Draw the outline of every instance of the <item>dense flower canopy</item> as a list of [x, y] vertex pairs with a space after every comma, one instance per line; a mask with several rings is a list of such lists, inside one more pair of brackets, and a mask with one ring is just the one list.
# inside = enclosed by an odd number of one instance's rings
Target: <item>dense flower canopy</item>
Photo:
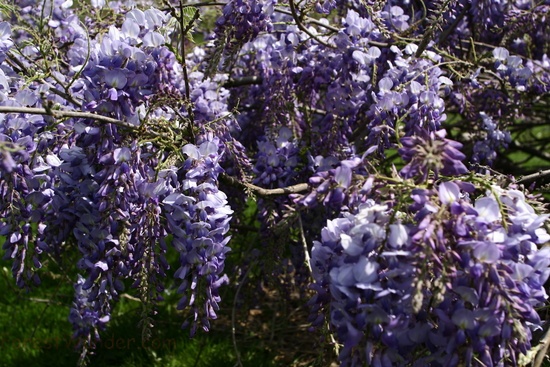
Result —
[[[481, 363], [485, 365], [516, 364], [520, 354], [530, 349], [531, 327], [541, 322], [533, 307], [548, 298], [543, 285], [550, 274], [550, 249], [537, 247], [550, 239], [550, 235], [541, 226], [549, 215], [536, 215], [521, 192], [492, 187], [488, 194], [472, 201], [460, 187], [464, 182], [445, 181], [435, 190], [412, 190], [410, 194], [413, 202], [404, 213], [369, 200], [360, 205], [356, 213], [344, 213], [341, 218], [329, 220], [322, 231], [321, 242], [314, 242], [312, 253], [313, 276], [318, 288], [316, 307], [327, 302], [330, 307], [330, 319], [343, 346], [341, 357], [343, 365], [400, 365], [412, 362], [416, 366], [454, 366]], [[392, 215], [402, 219], [392, 224]], [[506, 214], [501, 213], [501, 205], [506, 208]]]
[[[69, 315], [84, 363], [112, 317], [114, 306], [123, 292], [134, 293], [143, 303], [144, 336], [148, 336], [156, 307], [171, 286], [177, 290], [183, 325], [194, 335], [200, 327], [207, 332], [220, 312], [221, 288], [235, 280], [226, 265], [231, 249], [247, 261], [236, 266], [241, 273], [254, 258], [269, 277], [280, 277], [286, 262], [294, 265], [293, 281], [309, 296], [310, 324], [333, 335], [341, 348], [337, 357], [342, 366], [521, 366], [538, 351], [536, 332], [547, 326], [538, 309], [547, 302], [546, 282], [550, 274], [550, 240], [543, 196], [547, 191], [550, 100], [550, 1], [360, 1], [228, 0], [221, 3], [166, 1], [160, 6], [144, 1], [29, 0], [0, 5], [0, 242], [18, 287], [30, 289], [40, 284], [42, 268], [74, 258], [74, 300]], [[230, 237], [258, 231], [260, 242], [252, 245], [262, 256], [252, 257]], [[252, 202], [258, 225], [247, 226], [244, 207]]]

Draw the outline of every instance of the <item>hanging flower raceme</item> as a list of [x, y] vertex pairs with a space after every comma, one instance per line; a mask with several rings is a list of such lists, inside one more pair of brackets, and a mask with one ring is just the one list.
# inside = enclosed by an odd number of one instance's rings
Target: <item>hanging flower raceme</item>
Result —
[[482, 121], [483, 130], [485, 134], [479, 140], [474, 143], [472, 159], [475, 162], [484, 163], [491, 166], [497, 156], [497, 151], [507, 148], [511, 140], [510, 132], [501, 130], [496, 122], [490, 116], [483, 112], [479, 114]]
[[257, 176], [254, 180], [254, 184], [260, 184], [264, 187], [285, 187], [293, 176], [293, 172], [297, 165], [298, 156], [298, 151], [292, 131], [285, 127], [281, 127], [274, 137], [265, 137], [258, 142], [258, 152], [254, 171]]
[[550, 236], [542, 226], [549, 216], [536, 214], [521, 191], [491, 186], [486, 194], [473, 201], [468, 198], [475, 185], [459, 181], [441, 183], [438, 188], [431, 190], [408, 190], [415, 203], [404, 213], [370, 200], [353, 213], [345, 213], [339, 218], [328, 221], [321, 234], [321, 240], [314, 243], [311, 262], [317, 295], [310, 301], [314, 325], [320, 325], [326, 316], [343, 348], [339, 356], [343, 366], [416, 366], [476, 366], [517, 365], [518, 358], [530, 349], [533, 330], [540, 328], [542, 323], [535, 309], [547, 299], [543, 285], [550, 274], [550, 247], [539, 247], [550, 240]]
[[222, 15], [217, 19], [215, 33], [217, 37], [215, 41], [219, 42], [219, 46], [213, 58], [213, 65], [210, 67], [216, 69], [222, 53], [226, 59], [224, 65], [231, 65], [244, 44], [256, 38], [260, 32], [271, 30], [272, 25], [270, 17], [273, 12], [277, 0], [230, 0], [224, 7], [222, 11]]
[[[61, 163], [56, 153], [57, 144], [62, 138], [57, 137], [63, 133], [70, 122], [57, 124], [56, 129], [49, 130], [44, 128], [48, 121], [47, 117], [23, 113], [1, 114], [0, 123], [0, 193], [2, 197], [0, 201], [0, 236], [5, 237], [2, 247], [5, 251], [4, 259], [12, 261], [12, 272], [18, 286], [27, 288], [40, 284], [40, 278], [36, 271], [41, 268], [44, 255], [60, 242], [46, 241], [47, 235], [48, 210], [54, 197], [55, 176], [53, 172]], [[15, 77], [16, 72], [5, 59], [11, 52], [15, 36], [8, 22], [0, 22], [0, 59], [2, 66], [0, 73], [0, 106], [10, 108], [40, 107], [41, 99], [52, 100], [48, 89], [36, 83], [27, 83], [21, 78]]]
[[164, 199], [164, 210], [168, 224], [168, 231], [174, 235], [172, 244], [180, 254], [180, 265], [175, 274], [176, 279], [182, 281], [177, 291], [183, 295], [178, 305], [178, 309], [184, 309], [188, 306], [192, 306], [191, 327], [191, 334], [194, 334], [198, 325], [208, 331], [210, 327], [210, 319], [216, 319], [216, 312], [219, 308], [218, 303], [221, 299], [219, 295], [219, 287], [229, 280], [223, 272], [226, 254], [230, 249], [226, 246], [230, 238], [226, 234], [229, 229], [232, 211], [228, 204], [226, 195], [218, 189], [218, 175], [223, 171], [219, 164], [220, 157], [218, 139], [204, 141], [198, 147], [189, 143], [182, 150], [188, 157], [183, 167], [185, 178], [180, 181], [178, 190]]
[[[75, 300], [71, 309], [70, 320], [81, 343], [83, 359], [98, 337], [98, 331], [103, 330], [109, 320], [112, 309], [124, 289], [123, 280], [129, 277], [136, 278], [135, 272], [146, 262], [151, 260], [156, 263], [151, 265], [148, 275], [154, 280], [142, 282], [142, 289], [151, 286], [156, 286], [154, 276], [165, 269], [161, 259], [163, 251], [155, 248], [161, 237], [165, 234], [157, 222], [143, 223], [149, 219], [155, 219], [145, 207], [154, 205], [155, 198], [140, 194], [141, 186], [149, 180], [146, 174], [150, 162], [141, 158], [140, 148], [136, 143], [130, 147], [116, 148], [111, 152], [113, 142], [102, 136], [99, 145], [98, 154], [100, 158], [98, 163], [88, 170], [94, 175], [82, 175], [76, 165], [80, 163], [87, 163], [86, 155], [76, 148], [61, 155], [66, 161], [57, 170], [72, 181], [74, 196], [72, 206], [65, 203], [58, 212], [65, 217], [73, 213], [74, 226], [72, 233], [81, 256], [77, 266], [84, 275], [80, 276], [75, 286]], [[145, 253], [150, 259], [144, 259]]]
[[157, 94], [164, 96], [168, 91], [178, 86], [166, 86], [175, 80], [168, 75], [172, 69], [175, 57], [164, 47], [165, 39], [159, 32], [159, 28], [166, 25], [167, 16], [159, 10], [151, 8], [145, 11], [135, 9], [127, 13], [124, 22], [120, 28], [113, 26], [109, 28], [108, 33], [97, 39], [93, 39], [90, 45], [75, 45], [72, 50], [74, 54], [90, 54], [89, 59], [85, 59], [76, 57], [69, 60], [71, 64], [71, 74], [81, 73], [81, 77], [76, 80], [71, 89], [74, 96], [80, 98], [84, 101], [84, 109], [122, 119], [126, 119], [137, 125], [139, 121], [138, 107]]
[[416, 135], [405, 137], [401, 139], [402, 146], [399, 150], [399, 153], [407, 164], [399, 173], [406, 178], [415, 178], [418, 182], [426, 181], [431, 171], [436, 179], [440, 174], [450, 176], [464, 174], [468, 172], [466, 167], [461, 161], [466, 157], [460, 150], [463, 144], [445, 138], [446, 134], [446, 130], [441, 130], [434, 132], [428, 132], [423, 129], [418, 131]]
[[325, 207], [338, 210], [343, 207], [357, 206], [360, 202], [364, 201], [364, 197], [365, 190], [372, 182], [369, 181], [365, 184], [354, 179], [354, 175], [361, 175], [365, 174], [365, 168], [360, 158], [356, 157], [340, 161], [334, 157], [323, 157], [319, 156], [314, 159], [316, 172], [313, 176], [309, 178], [309, 183], [312, 188], [311, 192], [304, 194], [296, 194], [290, 195], [294, 202], [305, 207], [313, 208], [321, 202]]

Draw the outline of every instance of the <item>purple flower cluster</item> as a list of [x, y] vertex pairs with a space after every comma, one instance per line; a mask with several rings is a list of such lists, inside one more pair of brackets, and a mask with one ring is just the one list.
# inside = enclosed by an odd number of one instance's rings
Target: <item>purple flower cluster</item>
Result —
[[12, 35], [10, 23], [6, 22], [0, 22], [0, 63], [3, 63], [6, 57], [6, 54], [11, 47], [13, 46], [13, 42], [11, 38], [11, 33]]
[[254, 168], [254, 172], [257, 176], [253, 182], [259, 184], [263, 187], [281, 187], [288, 186], [288, 182], [293, 178], [294, 172], [298, 162], [297, 161], [298, 148], [294, 139], [292, 131], [283, 126], [273, 138], [268, 140], [266, 136], [263, 140], [258, 141], [258, 152]]
[[546, 72], [550, 67], [550, 57], [545, 53], [540, 60], [529, 60], [526, 62], [526, 66], [533, 71], [534, 76], [535, 77], [531, 79], [533, 92], [538, 95], [542, 95], [550, 92], [550, 75]]
[[[214, 134], [220, 139], [221, 145], [226, 153], [223, 157], [227, 171], [240, 175], [245, 170], [251, 169], [252, 165], [243, 145], [236, 137], [240, 132], [241, 128], [228, 107], [228, 100], [230, 96], [229, 89], [219, 86], [227, 81], [227, 75], [217, 74], [211, 78], [206, 76], [204, 72], [200, 71], [206, 55], [203, 49], [197, 48], [187, 56], [187, 67], [195, 70], [189, 74], [190, 100], [193, 107], [193, 115], [192, 124], [198, 131], [198, 142], [203, 138]], [[183, 106], [179, 112], [189, 118], [187, 109]], [[184, 83], [180, 72], [178, 79], [180, 84]]]
[[492, 51], [495, 62], [495, 68], [497, 72], [502, 78], [506, 80], [518, 91], [524, 91], [532, 75], [532, 71], [529, 67], [524, 67], [521, 57], [514, 55], [510, 55], [509, 51], [502, 47], [497, 47]]
[[419, 130], [417, 134], [412, 136], [401, 138], [402, 147], [398, 150], [406, 164], [399, 173], [405, 178], [414, 178], [418, 181], [422, 182], [426, 182], [430, 173], [434, 173], [434, 178], [438, 178], [440, 174], [450, 176], [465, 174], [469, 171], [461, 161], [465, 159], [465, 155], [460, 150], [463, 144], [445, 138], [446, 134], [446, 130], [440, 130], [428, 133], [426, 130]]
[[405, 135], [413, 135], [419, 130], [431, 132], [439, 130], [446, 118], [445, 112], [445, 105], [441, 95], [453, 84], [450, 79], [444, 76], [442, 70], [436, 65], [443, 60], [432, 52], [425, 52], [425, 58], [417, 58], [413, 56], [419, 46], [410, 43], [403, 51], [395, 47], [390, 48], [395, 55], [395, 59], [379, 81], [376, 95], [373, 91], [373, 101], [366, 115], [369, 121], [369, 126], [366, 144], [369, 151], [377, 148], [380, 153], [393, 145], [393, 138], [397, 136], [396, 131], [402, 129]]
[[[49, 144], [56, 140], [55, 133], [65, 133], [65, 125], [61, 123], [49, 132], [44, 129], [49, 120], [41, 116], [20, 113], [0, 115], [0, 190], [3, 198], [0, 202], [0, 235], [7, 237], [2, 247], [5, 251], [4, 258], [12, 260], [12, 272], [18, 287], [29, 287], [40, 283], [40, 279], [36, 271], [42, 267], [42, 255], [57, 244], [46, 241], [48, 235], [44, 223], [54, 193], [53, 189], [55, 178], [49, 170], [51, 166], [58, 166], [60, 162], [55, 151], [50, 150]], [[12, 35], [10, 25], [6, 22], [1, 22], [0, 29], [2, 33], [0, 47], [2, 63], [0, 71], [0, 105], [7, 107], [39, 107], [41, 95], [47, 102], [52, 104], [59, 100], [48, 93], [48, 89], [35, 83], [27, 84], [19, 77], [14, 69], [6, 62], [7, 54], [11, 52], [17, 35]]]
[[357, 184], [353, 178], [354, 175], [359, 175], [364, 174], [364, 167], [360, 158], [356, 157], [352, 159], [340, 161], [333, 157], [324, 158], [318, 155], [315, 160], [317, 167], [316, 173], [308, 179], [312, 190], [306, 194], [294, 195], [292, 197], [295, 203], [311, 208], [317, 206], [320, 202], [326, 207], [337, 210], [359, 204], [361, 196], [371, 183], [367, 181], [364, 185], [357, 187]]
[[[416, 58], [414, 54], [419, 47], [411, 43], [403, 49], [394, 46], [383, 49], [377, 46], [387, 41], [378, 25], [369, 17], [363, 17], [353, 10], [349, 10], [343, 18], [341, 30], [331, 38], [325, 38], [333, 47], [328, 47], [300, 32], [297, 27], [287, 27], [279, 37], [267, 34], [248, 44], [242, 51], [243, 58], [236, 65], [235, 75], [246, 74], [253, 67], [260, 70], [261, 84], [234, 91], [236, 99], [251, 110], [245, 109], [239, 118], [243, 127], [251, 124], [247, 121], [253, 121], [256, 129], [258, 120], [270, 129], [281, 121], [291, 119], [301, 132], [311, 125], [309, 138], [319, 143], [311, 154], [344, 158], [352, 155], [356, 148], [350, 143], [353, 139], [361, 151], [382, 153], [395, 144], [396, 131], [411, 135], [418, 128], [425, 128], [431, 131], [439, 130], [446, 118], [443, 97], [454, 84], [437, 65], [443, 61], [442, 57], [430, 51], [425, 51], [422, 58]], [[295, 100], [293, 112], [285, 107], [287, 95]], [[406, 16], [395, 8], [396, 16]], [[313, 111], [307, 112], [307, 106], [311, 106]], [[365, 142], [357, 144], [363, 137]]]
[[[216, 36], [216, 40], [223, 42], [223, 48], [222, 52], [226, 59], [223, 64], [228, 65], [232, 65], [236, 57], [243, 45], [257, 37], [261, 32], [270, 31], [272, 26], [270, 17], [273, 12], [273, 8], [277, 1], [275, 0], [230, 0], [224, 7], [222, 11], [222, 15], [217, 19], [215, 32]], [[219, 61], [219, 58], [215, 57], [214, 62]]]
[[106, 324], [110, 319], [110, 315], [99, 315], [97, 311], [93, 311], [95, 307], [92, 303], [96, 297], [92, 294], [93, 290], [91, 290], [85, 286], [86, 282], [85, 278], [79, 276], [77, 281], [74, 286], [75, 290], [75, 298], [73, 306], [70, 313], [69, 319], [75, 327], [75, 337], [82, 337], [84, 338], [83, 342], [90, 344], [93, 342], [92, 337], [95, 341], [99, 339], [98, 330], [103, 330]]
[[321, 0], [315, 2], [315, 9], [318, 13], [325, 14], [329, 14], [332, 10], [336, 8], [337, 5], [336, 0]]
[[482, 120], [482, 126], [487, 135], [481, 137], [482, 140], [475, 142], [473, 149], [472, 161], [485, 164], [492, 165], [497, 155], [497, 152], [502, 149], [506, 149], [511, 141], [511, 136], [509, 132], [500, 130], [492, 118], [486, 114], [482, 112], [480, 116]]
[[[290, 127], [295, 133], [299, 134], [298, 122], [302, 119], [297, 105], [289, 112], [286, 97], [291, 94], [294, 83], [292, 79], [293, 74], [291, 70], [295, 63], [295, 55], [293, 51], [294, 46], [298, 44], [299, 40], [294, 28], [288, 30], [288, 34], [284, 35], [279, 39], [272, 34], [259, 35], [255, 40], [245, 45], [242, 50], [243, 55], [251, 54], [243, 59], [239, 58], [235, 68], [235, 77], [248, 77], [249, 70], [253, 69], [259, 72], [258, 78], [259, 84], [235, 88], [231, 91], [233, 103], [242, 106], [243, 112], [237, 117], [242, 130], [236, 135], [244, 146], [254, 151], [258, 137], [264, 135], [266, 131], [274, 131], [281, 126]], [[295, 119], [296, 123], [288, 124]]]
[[172, 245], [180, 254], [180, 265], [174, 276], [181, 281], [178, 292], [183, 294], [177, 309], [183, 309], [191, 305], [193, 312], [189, 322], [191, 326], [191, 335], [194, 335], [198, 325], [208, 332], [211, 319], [217, 318], [216, 313], [219, 309], [219, 287], [228, 281], [227, 275], [222, 275], [226, 254], [230, 249], [226, 246], [230, 238], [227, 234], [233, 210], [228, 206], [226, 195], [218, 189], [217, 182], [218, 175], [223, 171], [219, 164], [220, 159], [218, 141], [214, 139], [196, 146], [189, 144], [183, 147], [183, 151], [188, 157], [183, 166], [185, 177], [180, 183], [180, 190], [169, 195], [163, 201], [163, 211], [166, 216], [169, 231], [174, 235]]
[[[175, 246], [182, 256], [178, 279], [186, 279], [180, 286], [180, 291], [189, 293], [197, 322], [207, 329], [208, 320], [214, 318], [220, 300], [217, 289], [228, 279], [221, 275], [229, 238], [225, 236], [232, 211], [227, 205], [225, 196], [217, 187], [217, 177], [220, 172], [218, 150], [226, 147], [210, 133], [217, 129], [217, 119], [227, 112], [227, 91], [218, 93], [218, 79], [204, 81], [201, 72], [193, 75], [190, 94], [200, 135], [196, 136], [200, 148], [189, 145], [183, 150], [189, 157], [179, 168], [171, 166], [179, 162], [163, 146], [152, 143], [164, 123], [185, 109], [181, 103], [159, 107], [158, 102], [169, 97], [182, 97], [185, 93], [181, 68], [173, 53], [164, 46], [165, 39], [161, 32], [167, 18], [161, 11], [154, 9], [143, 11], [135, 9], [127, 13], [120, 27], [111, 26], [106, 33], [91, 39], [72, 15], [72, 10], [45, 2], [54, 7], [49, 24], [57, 41], [67, 50], [58, 70], [45, 80], [28, 82], [17, 75], [19, 64], [3, 64], [0, 70], [1, 106], [62, 108], [66, 112], [77, 108], [127, 121], [123, 123], [112, 124], [84, 118], [71, 118], [57, 121], [49, 116], [16, 113], [2, 114], [0, 122], [0, 191], [5, 199], [0, 202], [0, 236], [6, 237], [3, 246], [5, 258], [13, 261], [13, 275], [20, 288], [40, 281], [36, 270], [42, 267], [41, 258], [45, 252], [58, 259], [75, 250], [81, 255], [77, 265], [80, 274], [75, 284], [75, 296], [69, 319], [80, 342], [83, 360], [110, 319], [112, 309], [124, 288], [123, 281], [129, 278], [144, 304], [145, 318], [153, 313], [156, 302], [162, 299], [163, 280], [169, 267], [164, 256], [168, 245]], [[171, 199], [185, 193], [193, 199], [193, 205], [186, 207], [188, 220], [183, 222]], [[0, 52], [10, 53], [11, 40], [9, 24], [0, 22]], [[224, 121], [219, 133], [223, 141], [232, 139], [229, 130], [231, 123]], [[146, 114], [150, 114], [150, 125], [137, 132]], [[174, 124], [172, 134], [179, 134], [189, 127]], [[29, 17], [33, 20], [37, 9], [32, 8]], [[33, 55], [38, 59], [42, 57], [36, 48]], [[17, 42], [27, 36], [18, 34]], [[180, 308], [188, 305], [182, 300]]]
[[356, 211], [328, 221], [321, 234], [321, 240], [314, 242], [311, 261], [317, 294], [310, 302], [313, 312], [314, 325], [321, 325], [325, 314], [343, 347], [340, 354], [342, 366], [374, 365], [379, 366], [448, 366], [468, 365], [477, 366], [517, 365], [519, 356], [530, 349], [531, 331], [541, 326], [541, 321], [534, 308], [548, 298], [543, 285], [550, 274], [550, 249], [538, 247], [549, 240], [550, 236], [542, 226], [549, 215], [537, 215], [521, 191], [492, 186], [487, 194], [474, 200], [469, 199], [474, 187], [470, 182], [442, 182], [435, 190], [408, 189], [413, 205], [405, 212], [369, 200]]
[[[313, 126], [312, 133], [314, 141], [322, 143], [310, 154], [344, 158], [352, 154], [353, 149], [350, 143], [354, 134], [362, 130], [365, 117], [364, 112], [372, 102], [371, 93], [376, 76], [381, 70], [374, 71], [378, 65], [383, 65], [387, 59], [387, 53], [383, 53], [380, 48], [370, 44], [385, 40], [380, 31], [369, 17], [361, 17], [355, 10], [348, 10], [342, 20], [342, 25], [338, 33], [331, 39], [335, 47], [328, 47], [314, 43], [306, 49], [296, 49], [296, 65], [291, 68], [296, 90], [303, 96], [303, 103], [315, 106], [319, 112], [313, 116]], [[295, 40], [301, 39], [294, 35]], [[342, 99], [343, 94], [348, 97]], [[301, 42], [307, 42], [306, 38]]]
[[217, 26], [222, 27], [228, 27], [229, 32], [228, 39], [240, 42], [248, 42], [256, 37], [260, 32], [269, 30], [270, 24], [270, 17], [273, 11], [273, 7], [276, 1], [240, 0], [235, 0], [227, 3], [224, 7], [222, 16], [216, 22]]
[[136, 110], [150, 95], [158, 91], [163, 91], [163, 82], [167, 82], [162, 76], [155, 73], [158, 62], [172, 62], [169, 57], [159, 57], [158, 54], [162, 54], [165, 41], [158, 29], [164, 22], [166, 15], [157, 9], [150, 9], [143, 12], [137, 9], [127, 12], [125, 21], [120, 29], [112, 26], [104, 37], [92, 46], [89, 59], [82, 67], [82, 78], [75, 82], [72, 87], [73, 94], [83, 99], [85, 109], [121, 119], [125, 118], [137, 124], [138, 117]]
[[[79, 269], [86, 274], [82, 283], [75, 286], [75, 301], [69, 318], [75, 330], [75, 335], [81, 339], [84, 350], [92, 346], [92, 338], [98, 337], [97, 331], [102, 330], [109, 319], [113, 305], [118, 299], [120, 292], [124, 290], [123, 279], [131, 278], [138, 282], [144, 300], [156, 301], [156, 296], [145, 297], [146, 289], [159, 287], [156, 274], [163, 275], [168, 266], [163, 258], [166, 248], [157, 244], [167, 234], [158, 224], [159, 198], [142, 194], [143, 186], [147, 186], [150, 178], [146, 171], [148, 165], [152, 163], [146, 157], [142, 158], [140, 150], [135, 143], [128, 147], [113, 147], [113, 142], [107, 137], [101, 137], [98, 144], [106, 151], [99, 149], [100, 163], [90, 166], [90, 156], [77, 147], [59, 153], [64, 160], [58, 168], [58, 175], [65, 175], [67, 182], [56, 189], [73, 195], [74, 205], [66, 203], [59, 209], [65, 219], [72, 214], [75, 218], [72, 234], [82, 257], [77, 264]], [[159, 186], [155, 193], [160, 196], [167, 193]], [[147, 279], [139, 272], [147, 266]], [[116, 136], [116, 130], [111, 130], [111, 136]], [[88, 141], [85, 135], [82, 141]]]
[[[137, 146], [117, 148], [101, 157], [102, 169], [89, 178], [80, 176], [78, 205], [66, 207], [64, 211], [77, 211], [74, 235], [83, 256], [78, 265], [87, 274], [83, 284], [77, 284], [74, 304], [70, 319], [75, 328], [75, 335], [81, 338], [85, 349], [91, 347], [92, 337], [98, 337], [97, 331], [102, 330], [109, 319], [113, 303], [117, 301], [119, 292], [123, 290], [122, 279], [133, 279], [133, 286], [138, 288], [140, 297], [149, 309], [162, 299], [163, 284], [161, 280], [169, 267], [164, 257], [168, 243], [180, 253], [180, 266], [174, 275], [180, 283], [178, 291], [184, 295], [178, 306], [180, 310], [192, 305], [193, 310], [191, 334], [195, 334], [196, 326], [200, 324], [205, 330], [209, 329], [209, 320], [215, 318], [219, 300], [218, 288], [228, 280], [222, 274], [229, 237], [225, 236], [228, 230], [232, 211], [227, 204], [226, 195], [217, 189], [217, 176], [221, 172], [218, 139], [213, 138], [197, 146], [189, 144], [182, 149], [188, 158], [179, 170], [174, 167], [156, 172], [153, 168], [156, 162], [147, 149], [137, 150]], [[77, 148], [63, 154], [65, 170], [87, 160]], [[70, 170], [78, 176], [82, 174], [82, 168]], [[166, 238], [168, 234], [174, 235], [170, 243]], [[89, 172], [99, 167], [85, 169]], [[178, 174], [185, 178], [179, 179]]]

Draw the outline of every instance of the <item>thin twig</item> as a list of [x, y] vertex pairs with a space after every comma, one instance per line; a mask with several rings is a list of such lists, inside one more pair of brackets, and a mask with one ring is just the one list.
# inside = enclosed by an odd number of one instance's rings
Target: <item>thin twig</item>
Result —
[[55, 305], [65, 305], [61, 302], [49, 299], [47, 299], [31, 297], [27, 299], [32, 302], [43, 303], [49, 304], [48, 305], [48, 306], [52, 304]]
[[239, 78], [231, 79], [224, 83], [222, 87], [229, 88], [243, 86], [245, 85], [262, 84], [263, 80], [263, 78], [256, 76], [245, 76]]
[[[48, 81], [43, 78], [39, 78], [38, 80], [45, 84], [49, 86], [49, 91], [61, 97], [79, 107], [83, 104], [77, 101], [69, 94], [65, 92], [59, 90], [52, 86]], [[28, 77], [32, 74], [27, 70], [26, 66], [11, 53], [9, 53], [5, 61], [14, 69], [19, 69], [20, 73], [25, 73]], [[68, 87], [65, 88], [68, 89]]]
[[203, 351], [206, 344], [206, 338], [203, 338], [200, 343], [199, 350], [195, 359], [195, 363], [194, 363], [193, 367], [197, 367], [200, 361], [200, 357], [201, 357]]
[[451, 32], [455, 30], [459, 23], [470, 9], [470, 4], [468, 1], [464, 6], [461, 12], [455, 19], [452, 24], [443, 31], [440, 36], [438, 41], [438, 45], [443, 45], [443, 44], [451, 33]]
[[124, 293], [119, 296], [122, 298], [126, 298], [132, 301], [141, 302], [143, 301], [139, 298], [138, 298], [126, 293]]
[[185, 27], [184, 24], [183, 1], [180, 0], [180, 11], [178, 19], [179, 19], [182, 34], [181, 37], [181, 66], [182, 68], [185, 86], [185, 93], [187, 105], [187, 110], [189, 118], [191, 122], [189, 126], [191, 130], [194, 122], [194, 117], [193, 108], [190, 97], [190, 83], [188, 74], [186, 61], [185, 42], [185, 38], [187, 33], [191, 28], [193, 22], [200, 16], [198, 9], [195, 12], [193, 19], [189, 23], [188, 27]]
[[0, 113], [24, 113], [38, 115], [44, 115], [51, 116], [55, 118], [60, 118], [69, 117], [89, 119], [107, 123], [111, 123], [116, 125], [133, 129], [138, 129], [138, 127], [128, 122], [97, 114], [89, 112], [73, 111], [49, 109], [29, 107], [3, 106], [0, 106]]
[[255, 194], [261, 196], [268, 196], [285, 195], [289, 194], [302, 192], [307, 190], [309, 185], [306, 183], [302, 183], [282, 188], [271, 189], [267, 189], [245, 182], [239, 180], [233, 177], [226, 174], [220, 176], [230, 184], [236, 186], [241, 186], [247, 188]]
[[182, 3], [181, 8], [192, 7], [212, 6], [225, 6], [226, 4], [227, 3], [219, 2], [197, 2], [199, 3], [195, 3], [183, 4]]
[[[311, 259], [308, 248], [307, 243], [304, 232], [300, 213], [298, 213], [298, 220], [301, 240], [303, 245], [305, 260], [306, 265], [308, 268], [310, 275], [313, 281], [313, 273], [311, 263]], [[325, 322], [325, 326], [329, 334], [330, 340], [334, 347], [334, 351], [337, 357], [339, 354], [339, 346], [335, 338], [334, 339], [334, 334], [330, 331], [330, 327], [328, 323], [329, 322]]]
[[293, 0], [289, 0], [289, 4], [291, 12], [291, 15], [299, 29], [306, 33], [306, 34], [319, 43], [328, 48], [334, 48], [334, 46], [332, 46], [326, 42], [320, 39], [310, 31], [303, 25], [301, 21], [301, 17], [298, 15], [296, 7]]
[[305, 262], [308, 269], [311, 277], [313, 278], [313, 273], [311, 263], [311, 257], [310, 257], [306, 239], [304, 233], [303, 226], [301, 218], [301, 215], [298, 211], [298, 221], [300, 233], [300, 235], [303, 247], [305, 259]]
[[[314, 18], [308, 17], [307, 16], [303, 18], [309, 23], [312, 23], [318, 25], [336, 33], [340, 31], [341, 30], [329, 24], [324, 23]], [[275, 8], [274, 11], [279, 13], [288, 15], [292, 16], [293, 15], [291, 11], [285, 9], [279, 8]]]
[[[53, 302], [47, 302], [46, 306], [44, 308], [40, 314], [40, 315], [36, 321], [35, 326], [31, 334], [30, 339], [34, 339], [36, 333], [41, 323], [44, 318], [46, 312], [52, 303]], [[59, 282], [56, 287], [53, 295], [54, 299], [58, 294], [63, 283]], [[33, 300], [38, 301], [38, 299], [34, 298], [30, 299]]]
[[447, 0], [441, 7], [438, 11], [439, 11], [438, 18], [433, 21], [424, 31], [424, 35], [419, 44], [416, 52], [415, 57], [419, 58], [427, 47], [429, 43], [432, 39], [435, 29], [442, 24], [442, 20], [444, 20], [444, 12], [449, 5], [451, 1]]
[[[203, 2], [184, 4], [180, 4], [180, 8], [197, 7], [219, 6], [223, 6], [227, 5], [227, 3], [221, 2], [211, 2], [205, 1], [207, 2]], [[173, 7], [169, 6], [171, 7], [166, 8], [162, 8], [159, 10], [166, 11], [172, 11]], [[168, 5], [170, 5], [169, 2]]]
[[546, 170], [544, 170], [531, 174], [524, 176], [523, 176], [515, 182], [517, 183], [522, 183], [534, 180], [545, 177], [550, 176], [550, 169]]

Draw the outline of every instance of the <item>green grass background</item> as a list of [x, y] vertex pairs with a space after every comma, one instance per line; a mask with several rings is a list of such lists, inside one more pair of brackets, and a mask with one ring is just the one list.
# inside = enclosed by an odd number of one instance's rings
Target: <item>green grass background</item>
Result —
[[[69, 308], [72, 302], [72, 286], [45, 276], [43, 285], [29, 293], [15, 287], [7, 261], [0, 261], [0, 366], [5, 367], [38, 366], [77, 366], [78, 354], [74, 348], [71, 325], [68, 320]], [[102, 333], [102, 339], [90, 361], [91, 366], [205, 366], [234, 367], [237, 363], [236, 353], [232, 341], [231, 334], [226, 329], [219, 332], [215, 329], [209, 333], [199, 332], [195, 338], [190, 339], [187, 331], [180, 328], [182, 316], [176, 313], [174, 303], [163, 303], [155, 317], [155, 326], [152, 338], [146, 343], [141, 343], [141, 331], [138, 327], [141, 309], [140, 302], [123, 297], [116, 306], [107, 330]], [[243, 366], [269, 367], [278, 365], [273, 356], [255, 342], [245, 343], [242, 340], [238, 346]]]

